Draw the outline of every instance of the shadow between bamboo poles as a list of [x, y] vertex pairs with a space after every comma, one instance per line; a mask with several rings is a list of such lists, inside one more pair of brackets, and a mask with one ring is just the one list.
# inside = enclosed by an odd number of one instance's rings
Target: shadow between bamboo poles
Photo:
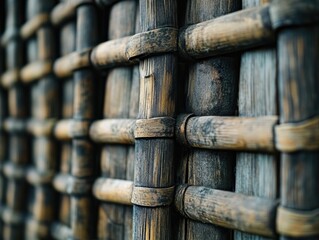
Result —
[[[285, 27], [279, 30], [278, 37], [278, 80], [280, 116], [281, 123], [288, 123], [301, 121], [319, 114], [318, 106], [319, 98], [318, 92], [319, 86], [319, 73], [317, 69], [319, 62], [319, 26], [314, 24], [296, 27]], [[318, 196], [319, 183], [317, 179], [319, 167], [319, 154], [317, 151], [309, 152], [302, 151], [290, 154], [286, 153], [281, 153], [281, 182], [280, 186], [281, 190], [281, 206], [287, 209], [305, 211], [315, 209], [319, 207], [319, 194]], [[286, 233], [279, 238], [283, 240], [294, 239], [305, 239], [301, 237], [292, 238], [285, 235], [290, 233]], [[286, 1], [282, 4], [288, 5], [293, 3], [293, 1]], [[309, 237], [307, 239], [318, 239], [319, 236]], [[279, 4], [280, 1], [273, 1]]]
[[[15, 211], [19, 215], [25, 211], [25, 205], [23, 200], [27, 193], [27, 186], [25, 180], [22, 178], [10, 178], [8, 181], [6, 196], [6, 204], [9, 211], [9, 215], [13, 216]], [[12, 164], [24, 168], [29, 161], [28, 156], [27, 138], [25, 134], [10, 133], [9, 136], [9, 159]], [[23, 120], [27, 115], [27, 107], [25, 104], [26, 96], [26, 92], [20, 83], [17, 83], [8, 90], [8, 95], [9, 113], [10, 117]], [[18, 31], [20, 26], [21, 26], [23, 13], [22, 14], [23, 4], [22, 0], [6, 0], [6, 33], [13, 33]], [[7, 70], [18, 68], [22, 67], [23, 62], [22, 45], [21, 40], [16, 36], [11, 36], [6, 44], [6, 66]], [[3, 231], [3, 239], [18, 239], [23, 237], [24, 229], [24, 222], [21, 218], [16, 224], [6, 220]]]
[[[110, 70], [107, 75], [105, 88], [104, 111], [104, 118], [128, 118], [130, 109], [131, 102], [138, 100], [130, 97], [132, 85], [132, 67], [119, 67]], [[99, 210], [98, 237], [101, 239], [131, 239], [132, 225], [131, 208], [122, 205], [103, 202], [100, 202]], [[135, 33], [135, 23], [137, 4], [135, 0], [128, 0], [126, 1], [121, 1], [113, 5], [110, 12], [108, 36], [110, 40], [132, 35]], [[128, 165], [129, 157], [128, 146], [117, 144], [107, 144], [102, 148], [101, 161], [100, 165], [101, 167], [102, 175], [109, 178], [126, 179], [128, 171], [131, 171]]]
[[[239, 116], [258, 116], [277, 115], [276, 102], [276, 50], [268, 48], [264, 48], [243, 53], [241, 57], [238, 106]], [[278, 190], [277, 161], [275, 155], [271, 154], [251, 153], [237, 153], [236, 172], [236, 192], [254, 196], [262, 197], [274, 199], [278, 196]], [[249, 239], [253, 240], [266, 239], [265, 237], [255, 236], [251, 234], [235, 231], [234, 238], [238, 240]], [[242, 0], [243, 9], [257, 6], [265, 3], [265, 1]]]
[[[228, 55], [221, 57], [201, 60], [188, 66], [189, 74], [187, 82], [185, 99], [186, 103], [186, 112], [193, 113], [198, 116], [212, 115], [223, 116], [234, 115], [236, 107], [237, 97], [238, 67], [238, 57]], [[184, 181], [191, 185], [200, 185], [216, 189], [229, 190], [233, 190], [233, 183], [234, 179], [233, 168], [235, 157], [234, 153], [230, 152], [215, 151], [200, 149], [191, 149], [183, 153], [180, 168], [184, 168], [184, 170], [179, 169], [178, 172], [184, 172], [180, 177], [185, 177]], [[238, 1], [215, 1], [204, 0], [200, 1], [187, 1], [186, 10], [186, 24], [193, 24], [207, 20], [238, 10], [240, 6]], [[231, 231], [223, 228], [210, 225], [187, 219], [179, 221], [179, 237], [182, 239], [204, 239], [208, 237], [215, 239], [231, 239]]]
[[[95, 113], [94, 108], [95, 104], [94, 91], [94, 75], [92, 70], [87, 69], [76, 70], [74, 74], [74, 92], [73, 115], [73, 119], [80, 122], [85, 121], [89, 121], [93, 119]], [[94, 238], [94, 224], [92, 224], [94, 210], [92, 212], [93, 204], [93, 200], [89, 193], [84, 195], [71, 195], [71, 219], [72, 237], [76, 239], [90, 239]], [[83, 136], [79, 137], [75, 137], [72, 142], [73, 143], [72, 148], [71, 175], [76, 179], [84, 179], [88, 182], [90, 182], [94, 173], [94, 156], [93, 145], [87, 136]], [[77, 7], [76, 50], [80, 51], [93, 47], [97, 42], [97, 12], [93, 4], [85, 4]]]
[[[155, 117], [174, 117], [175, 113], [176, 58], [175, 54], [164, 54], [157, 56], [143, 59], [140, 64], [140, 92], [139, 113], [138, 118], [143, 119], [147, 119]], [[174, 143], [173, 139], [155, 139], [136, 139], [135, 154], [135, 168], [134, 185], [138, 187], [159, 188], [171, 187], [173, 184], [173, 154]], [[171, 236], [171, 210], [170, 206], [154, 207], [146, 207], [134, 205], [133, 210], [133, 239], [169, 239]], [[176, 27], [177, 22], [176, 13], [176, 1], [168, 0], [163, 1], [149, 0], [140, 0], [140, 20], [141, 32], [162, 27]]]

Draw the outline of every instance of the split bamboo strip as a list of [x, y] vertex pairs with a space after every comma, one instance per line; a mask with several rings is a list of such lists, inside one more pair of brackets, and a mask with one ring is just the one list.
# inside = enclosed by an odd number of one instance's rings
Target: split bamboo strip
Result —
[[[174, 117], [175, 113], [176, 83], [175, 75], [177, 59], [175, 55], [171, 53], [146, 58], [140, 61], [140, 97], [138, 118], [148, 120], [157, 117]], [[151, 191], [152, 188], [159, 189], [171, 188], [174, 185], [173, 172], [174, 140], [167, 138], [147, 138], [143, 139], [136, 139], [136, 149], [134, 181], [134, 187], [143, 187]], [[133, 239], [169, 239], [171, 236], [171, 210], [170, 206], [160, 206], [146, 207], [135, 203], [133, 213]], [[175, 28], [177, 26], [176, 5], [176, 1], [167, 0], [163, 1], [149, 0], [140, 0], [140, 20], [141, 32], [149, 31], [155, 29], [159, 29], [163, 27], [171, 27]], [[147, 201], [151, 199], [143, 199]]]
[[[290, 11], [290, 15], [284, 17], [294, 21], [287, 22], [283, 21], [282, 28], [279, 29], [277, 46], [278, 50], [278, 68], [280, 119], [280, 123], [293, 123], [305, 120], [318, 115], [319, 111], [318, 107], [319, 99], [318, 91], [319, 87], [319, 73], [317, 69], [319, 62], [319, 29], [318, 24], [307, 25], [297, 27], [289, 26], [289, 23], [294, 24], [298, 21], [298, 25], [306, 24], [308, 19], [314, 17], [318, 17], [318, 13], [298, 16], [298, 9], [295, 11]], [[294, 153], [281, 153], [281, 181], [280, 185], [281, 207], [291, 211], [307, 212], [319, 208], [319, 197], [318, 195], [319, 183], [317, 179], [319, 167], [318, 159], [319, 155], [318, 151], [301, 151]], [[280, 239], [286, 240], [291, 239], [318, 239], [319, 233], [310, 236], [300, 228], [298, 232], [293, 229], [282, 228], [283, 221], [279, 218], [276, 225], [281, 235]], [[282, 2], [275, 0], [273, 4], [281, 9], [294, 9], [295, 1], [291, 0]]]
[[[53, 188], [46, 178], [53, 176], [56, 166], [56, 145], [50, 134], [46, 134], [38, 136], [35, 134], [32, 141], [33, 149], [33, 166], [30, 170], [27, 178], [32, 186], [33, 190], [30, 197], [32, 202], [30, 209], [30, 214], [27, 220], [25, 236], [29, 239], [46, 238], [50, 238], [50, 223], [53, 219], [54, 213], [55, 198]], [[54, 76], [50, 75], [50, 72], [47, 72], [38, 77], [39, 81], [32, 85], [31, 90], [31, 105], [33, 106], [31, 114], [32, 118], [30, 122], [29, 129], [33, 133], [37, 133], [34, 124], [36, 121], [44, 122], [57, 116], [58, 112], [58, 107], [56, 99], [58, 95], [58, 87], [57, 82]], [[42, 25], [36, 32], [34, 38], [30, 40], [28, 48], [28, 60], [32, 62], [36, 61], [40, 64], [50, 61], [54, 58], [54, 46], [53, 29], [47, 25]], [[54, 1], [27, 0], [27, 16], [30, 21], [35, 15], [49, 12], [53, 6]], [[37, 50], [37, 57], [33, 52], [34, 42], [36, 42]], [[38, 180], [34, 178], [32, 172], [37, 175]], [[21, 75], [23, 80], [23, 72]]]
[[[110, 70], [106, 79], [104, 105], [103, 114], [106, 119], [101, 121], [113, 121], [107, 118], [114, 119], [128, 118], [130, 109], [131, 102], [133, 103], [138, 99], [131, 99], [132, 75], [132, 67], [118, 67]], [[130, 217], [132, 209], [125, 206], [116, 204], [109, 202], [100, 202], [99, 209], [98, 235], [99, 239], [131, 239], [132, 223], [129, 218], [125, 223], [126, 217]], [[124, 0], [114, 4], [110, 9], [108, 37], [111, 41], [131, 35], [135, 33], [135, 21], [136, 17], [137, 1], [133, 0]], [[101, 173], [103, 177], [121, 179], [126, 179], [129, 171], [128, 146], [115, 144], [107, 144], [102, 147], [101, 160], [100, 159]], [[117, 131], [113, 127], [112, 131]]]
[[[239, 86], [239, 98], [238, 102], [239, 116], [249, 116], [256, 117], [260, 116], [273, 115], [277, 114], [276, 101], [276, 53], [275, 49], [263, 48], [243, 53], [241, 59], [241, 66]], [[275, 155], [263, 153], [251, 153], [241, 152], [237, 154], [236, 171], [235, 191], [243, 194], [271, 199], [275, 199], [279, 195], [278, 182], [278, 162]], [[235, 231], [234, 236], [236, 240], [264, 240], [269, 238], [257, 236], [239, 231]], [[244, 0], [242, 2], [243, 8], [249, 8], [261, 5], [266, 1]], [[274, 222], [272, 222], [270, 227], [274, 228]], [[256, 132], [252, 131], [251, 134], [259, 134]], [[273, 138], [273, 143], [275, 142]]]
[[[73, 81], [72, 76], [68, 78], [62, 79], [62, 108], [61, 106], [63, 120], [58, 121], [54, 130], [54, 134], [57, 139], [61, 141], [60, 146], [60, 152], [59, 157], [60, 161], [59, 174], [54, 178], [53, 185], [57, 178], [61, 175], [69, 176], [71, 169], [72, 146], [71, 141], [72, 137], [71, 132], [71, 126], [73, 114]], [[60, 194], [59, 203], [58, 220], [52, 225], [51, 230], [52, 236], [56, 239], [66, 239], [72, 237], [71, 224], [70, 195], [63, 193], [65, 194]], [[60, 27], [60, 36], [59, 40], [60, 44], [60, 55], [64, 56], [75, 51], [76, 37], [76, 25], [74, 20], [70, 20]]]
[[275, 237], [275, 224], [276, 210], [278, 203], [277, 201], [260, 198], [224, 191], [211, 189], [206, 187], [196, 186], [180, 186], [177, 190], [175, 201], [176, 206], [180, 213], [189, 218], [206, 223], [210, 223], [227, 228], [240, 230], [246, 232], [271, 237]]
[[[85, 68], [87, 69], [81, 69], [74, 72], [73, 81], [74, 96], [73, 103], [73, 120], [79, 122], [80, 124], [92, 120], [95, 116], [94, 104], [95, 100], [94, 87], [94, 74], [91, 69]], [[86, 192], [81, 193], [75, 193], [71, 195], [71, 220], [72, 238], [79, 239], [91, 239], [95, 237], [95, 232], [94, 225], [92, 223], [94, 215], [92, 210], [93, 206], [93, 198]], [[94, 173], [94, 155], [93, 146], [87, 135], [73, 137], [72, 150], [71, 174], [75, 181], [82, 179], [85, 182], [90, 183]], [[76, 15], [76, 51], [81, 52], [94, 46], [97, 42], [97, 12], [95, 6], [90, 3], [77, 6]]]
[[[227, 116], [235, 114], [237, 98], [238, 66], [238, 58], [235, 56], [226, 56], [208, 59], [193, 63], [188, 66], [189, 74], [186, 86], [186, 94], [184, 99], [187, 112], [200, 116], [214, 115], [217, 116]], [[183, 154], [180, 165], [183, 169], [177, 170], [182, 173], [180, 181], [192, 185], [199, 185], [211, 188], [225, 190], [229, 191], [233, 189], [233, 169], [235, 157], [233, 152], [215, 152], [210, 150], [200, 149], [190, 149]], [[212, 1], [208, 0], [194, 1], [189, 0], [186, 6], [186, 25], [195, 24], [205, 21], [214, 19], [239, 9], [239, 1]], [[179, 222], [179, 230], [178, 234], [180, 239], [204, 239], [211, 235], [211, 239], [231, 239], [231, 231], [219, 227], [205, 224], [195, 221], [189, 219], [185, 220], [181, 219]]]
[[[13, 172], [7, 171], [5, 174], [7, 178], [6, 201], [6, 206], [2, 216], [3, 217], [4, 225], [2, 239], [22, 239], [24, 232], [24, 219], [21, 217], [25, 210], [25, 203], [24, 199], [27, 193], [26, 183], [24, 178], [24, 174], [20, 175]], [[6, 48], [6, 67], [7, 71], [21, 68], [23, 63], [22, 44], [17, 33], [22, 22], [23, 1], [19, 0], [8, 0], [5, 2], [6, 6], [6, 32], [5, 34], [7, 38], [5, 42]], [[8, 164], [12, 165], [14, 169], [23, 169], [22, 173], [26, 171], [26, 165], [29, 161], [28, 154], [29, 149], [26, 135], [22, 133], [9, 133], [9, 140], [10, 150], [8, 155], [9, 159]], [[13, 118], [23, 120], [27, 117], [26, 109], [23, 105], [26, 99], [26, 89], [24, 89], [20, 83], [16, 83], [8, 89], [9, 116]]]

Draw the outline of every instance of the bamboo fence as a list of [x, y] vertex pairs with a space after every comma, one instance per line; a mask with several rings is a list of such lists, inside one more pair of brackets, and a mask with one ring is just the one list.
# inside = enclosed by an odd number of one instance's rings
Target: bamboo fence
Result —
[[206, 240], [319, 239], [319, 70], [319, 0], [240, 0], [45, 0], [0, 0], [0, 239], [45, 239], [186, 240]]

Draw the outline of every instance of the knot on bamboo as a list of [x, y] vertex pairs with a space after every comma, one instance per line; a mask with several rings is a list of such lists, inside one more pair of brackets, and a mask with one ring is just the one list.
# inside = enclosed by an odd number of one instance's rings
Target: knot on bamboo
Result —
[[275, 130], [276, 138], [276, 148], [281, 151], [286, 152], [292, 152], [302, 150], [310, 150], [310, 151], [319, 149], [319, 115], [310, 119], [296, 123], [286, 123], [276, 126]]
[[61, 193], [72, 195], [86, 195], [91, 193], [91, 181], [87, 179], [82, 179], [74, 177], [70, 175], [62, 174], [58, 174], [54, 179], [53, 184], [56, 190]]
[[89, 67], [91, 65], [90, 62], [90, 57], [92, 49], [88, 49], [78, 52], [74, 52], [60, 58], [55, 61], [53, 69], [56, 76], [60, 78], [68, 77], [72, 75], [73, 71]]
[[299, 211], [282, 207], [283, 206], [279, 206], [277, 212], [277, 217], [276, 222], [277, 226], [277, 230], [280, 234], [291, 237], [308, 237], [313, 236], [319, 234], [319, 209], [308, 211]]
[[9, 70], [4, 73], [1, 77], [1, 84], [3, 87], [8, 89], [9, 88], [13, 85], [19, 81], [20, 77], [20, 70], [19, 68], [15, 68], [10, 70]]
[[50, 17], [49, 13], [41, 13], [35, 16], [23, 25], [20, 31], [21, 38], [25, 40], [29, 38], [36, 33], [36, 31], [40, 29], [42, 27], [50, 23]]
[[4, 128], [7, 132], [12, 133], [22, 133], [26, 132], [27, 126], [27, 125], [26, 121], [22, 119], [9, 118], [4, 121]]
[[170, 138], [174, 137], [174, 135], [175, 119], [170, 117], [156, 117], [158, 118], [144, 119], [140, 119], [136, 121], [135, 126], [134, 135], [136, 139], [139, 138]]
[[292, 0], [287, 1], [283, 1], [275, 0], [270, 6], [270, 14], [273, 28], [276, 29], [283, 27], [310, 24], [312, 24], [319, 21], [319, 0], [306, 1]]
[[24, 178], [26, 174], [26, 169], [22, 166], [20, 166], [10, 162], [8, 162], [4, 164], [4, 170], [3, 168], [4, 174], [5, 176], [10, 179], [24, 179]]
[[51, 182], [54, 176], [55, 172], [53, 171], [44, 172], [40, 172], [35, 168], [29, 168], [26, 175], [27, 180], [30, 184], [34, 185], [51, 184]]
[[164, 27], [162, 28], [156, 29], [145, 32], [139, 33], [131, 37], [126, 47], [126, 55], [128, 60], [131, 60], [135, 58], [144, 58], [148, 56], [162, 53], [166, 53], [173, 52], [177, 51], [177, 47], [178, 29], [170, 27]]
[[55, 128], [56, 120], [54, 119], [49, 119], [43, 120], [31, 119], [33, 120], [29, 120], [27, 124], [27, 128], [28, 132], [37, 137], [44, 136], [51, 136], [53, 132], [54, 126]]
[[89, 131], [90, 123], [92, 122], [85, 120], [73, 120], [71, 124], [71, 134], [73, 138], [78, 138], [85, 137], [89, 135]]
[[24, 215], [21, 213], [17, 212], [14, 210], [7, 207], [3, 207], [1, 215], [2, 217], [3, 222], [7, 223], [8, 224], [23, 224], [24, 222]]
[[170, 205], [173, 201], [174, 197], [174, 191], [175, 187], [173, 185], [172, 187], [160, 188], [139, 187], [135, 186], [133, 189], [132, 197], [131, 202], [136, 205], [147, 207], [155, 207], [166, 206]]

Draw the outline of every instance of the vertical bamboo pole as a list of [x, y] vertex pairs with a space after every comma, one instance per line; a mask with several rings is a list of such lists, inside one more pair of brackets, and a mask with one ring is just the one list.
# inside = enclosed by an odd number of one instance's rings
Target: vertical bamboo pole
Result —
[[[27, 188], [24, 177], [20, 178], [10, 177], [8, 181], [6, 197], [6, 203], [9, 217], [13, 215], [20, 216], [18, 222], [13, 222], [9, 221], [5, 223], [3, 235], [3, 239], [22, 239], [24, 231], [24, 223], [21, 217], [25, 208], [25, 199]], [[28, 155], [28, 144], [26, 136], [24, 133], [10, 133], [9, 140], [9, 158], [10, 162], [16, 169], [21, 168], [25, 168], [29, 160]], [[14, 119], [24, 120], [27, 115], [26, 96], [26, 92], [21, 83], [15, 83], [8, 91], [9, 115]], [[6, 0], [6, 33], [18, 32], [20, 25], [21, 27], [22, 19], [23, 1], [19, 0]], [[21, 41], [18, 36], [12, 36], [6, 44], [6, 70], [19, 69], [23, 64], [23, 58]]]
[[[95, 111], [94, 110], [95, 103], [94, 94], [94, 75], [92, 70], [88, 69], [81, 69], [74, 72], [74, 93], [73, 116], [73, 121], [77, 122], [81, 124], [90, 121], [94, 118]], [[81, 196], [71, 195], [71, 222], [72, 234], [74, 239], [92, 239], [94, 234], [93, 230], [95, 227], [92, 221], [93, 216], [92, 207], [93, 207], [92, 198], [90, 195], [79, 195]], [[93, 146], [87, 136], [82, 136], [73, 138], [72, 154], [71, 173], [75, 180], [83, 180], [89, 183], [92, 181], [95, 163], [94, 162]], [[93, 3], [80, 5], [77, 9], [76, 46], [76, 51], [83, 51], [96, 45], [97, 41], [97, 12]]]
[[[239, 116], [254, 117], [270, 115], [277, 115], [276, 102], [276, 53], [274, 49], [268, 48], [263, 48], [242, 53], [240, 71], [239, 94], [238, 108]], [[277, 186], [278, 182], [277, 177], [277, 163], [275, 155], [263, 153], [243, 153], [237, 153], [236, 172], [236, 192], [254, 196], [276, 199], [278, 193]], [[265, 237], [257, 236], [237, 231], [235, 231], [235, 239], [256, 240], [266, 239]], [[243, 8], [249, 8], [260, 5], [266, 1], [242, 0]]]
[[[140, 82], [139, 119], [148, 119], [156, 117], [174, 117], [175, 112], [176, 56], [170, 53], [144, 59], [140, 62]], [[134, 183], [134, 187], [159, 188], [167, 188], [174, 185], [173, 176], [173, 157], [174, 143], [173, 139], [165, 138], [154, 138], [152, 139], [136, 139], [136, 146], [135, 153], [136, 155]], [[171, 239], [171, 209], [169, 206], [151, 207], [140, 206], [135, 204], [133, 208], [133, 239]], [[165, 0], [161, 1], [151, 0], [140, 0], [140, 20], [141, 32], [168, 26], [173, 27], [177, 27], [176, 8], [176, 1], [172, 0]]]
[[[29, 224], [27, 224], [26, 235], [28, 239], [49, 238], [49, 222], [52, 221], [54, 213], [54, 193], [51, 184], [42, 184], [34, 186], [35, 190], [34, 203], [32, 207], [32, 216], [29, 220]], [[34, 120], [45, 121], [57, 117], [57, 110], [58, 87], [57, 82], [53, 75], [49, 75], [44, 77], [37, 82], [33, 84], [32, 89], [33, 96], [32, 97], [32, 117]], [[33, 137], [33, 162], [35, 166], [35, 170], [40, 174], [45, 174], [50, 175], [55, 171], [56, 163], [56, 147], [53, 139], [48, 136]], [[42, 61], [53, 60], [55, 51], [54, 50], [54, 40], [53, 31], [50, 26], [47, 25], [40, 28], [36, 34], [37, 54], [38, 52], [37, 60]], [[29, 20], [37, 14], [49, 12], [53, 6], [54, 2], [50, 1], [28, 0], [28, 7], [33, 10], [29, 16]], [[33, 46], [34, 41], [30, 41], [29, 52], [32, 56], [33, 55], [32, 51], [34, 51]], [[45, 232], [37, 231], [37, 225], [47, 229]], [[33, 56], [30, 60], [34, 61]]]
[[[235, 114], [237, 98], [238, 64], [238, 57], [234, 56], [226, 56], [200, 61], [189, 66], [189, 78], [187, 83], [186, 106], [186, 111], [198, 115], [213, 115], [226, 116]], [[234, 173], [233, 168], [235, 158], [234, 153], [230, 152], [214, 151], [198, 149], [192, 149], [186, 157], [188, 158], [187, 166], [187, 183], [193, 185], [201, 185], [217, 189], [228, 190], [233, 190]], [[215, 18], [236, 10], [240, 7], [240, 1], [220, 1], [202, 0], [200, 1], [187, 1], [186, 24], [192, 24]], [[223, 228], [197, 222], [191, 220], [187, 220], [186, 233], [186, 239], [204, 239], [208, 237], [211, 239], [231, 239], [231, 231]]]
[[[280, 119], [280, 123], [292, 123], [308, 119], [319, 114], [319, 107], [318, 109], [319, 97], [318, 93], [319, 85], [319, 74], [318, 70], [319, 58], [319, 26], [318, 25], [308, 25], [296, 27], [285, 27], [280, 29], [278, 35], [278, 71], [279, 93]], [[302, 151], [290, 154], [286, 153], [281, 153], [281, 206], [293, 210], [298, 210], [305, 211], [315, 209], [319, 207], [319, 183], [318, 179], [319, 163], [318, 159], [319, 155], [318, 151], [307, 152]], [[282, 236], [279, 238], [283, 240], [294, 239], [306, 239], [304, 238], [293, 238]], [[318, 239], [319, 236], [307, 237], [307, 239]], [[288, 5], [293, 3], [293, 1], [285, 1], [284, 4]], [[273, 1], [276, 3], [280, 1]]]
[[[61, 56], [64, 56], [75, 51], [76, 29], [75, 21], [72, 20], [64, 25], [61, 29], [60, 34], [60, 52]], [[72, 118], [73, 114], [73, 80], [70, 76], [69, 78], [63, 79], [62, 94], [62, 119], [68, 119]], [[66, 175], [70, 174], [71, 169], [72, 145], [70, 141], [66, 141], [61, 143], [61, 152], [60, 173]], [[62, 194], [60, 198], [59, 221], [63, 224], [70, 227], [70, 195]]]
[[[130, 97], [132, 84], [132, 67], [120, 67], [109, 70], [106, 80], [104, 110], [104, 118], [128, 118], [129, 116], [131, 101]], [[99, 239], [125, 239], [125, 234], [127, 231], [131, 232], [130, 227], [131, 224], [126, 225], [125, 220], [126, 212], [129, 211], [127, 207], [116, 204], [108, 203], [101, 203], [99, 210]], [[135, 33], [135, 22], [137, 5], [135, 0], [125, 0], [117, 3], [112, 6], [110, 14], [109, 29], [108, 37], [110, 40], [132, 35]], [[105, 145], [102, 150], [101, 159], [101, 167], [103, 177], [121, 179], [126, 179], [128, 168], [128, 147], [124, 145], [116, 145]], [[129, 240], [132, 236], [127, 236]]]
[[[5, 204], [6, 185], [7, 185], [5, 177], [3, 173], [3, 166], [6, 160], [7, 156], [7, 137], [4, 131], [3, 130], [3, 126], [2, 124], [4, 120], [7, 115], [7, 99], [6, 92], [1, 86], [0, 88], [0, 121], [1, 125], [0, 132], [0, 206], [4, 206]], [[5, 9], [4, 1], [2, 0], [0, 2], [0, 37], [3, 35], [4, 31], [5, 15], [4, 11]], [[0, 76], [5, 72], [4, 55], [4, 50], [2, 46], [0, 46]], [[0, 237], [4, 236], [3, 235], [3, 221], [1, 217], [0, 219]]]

